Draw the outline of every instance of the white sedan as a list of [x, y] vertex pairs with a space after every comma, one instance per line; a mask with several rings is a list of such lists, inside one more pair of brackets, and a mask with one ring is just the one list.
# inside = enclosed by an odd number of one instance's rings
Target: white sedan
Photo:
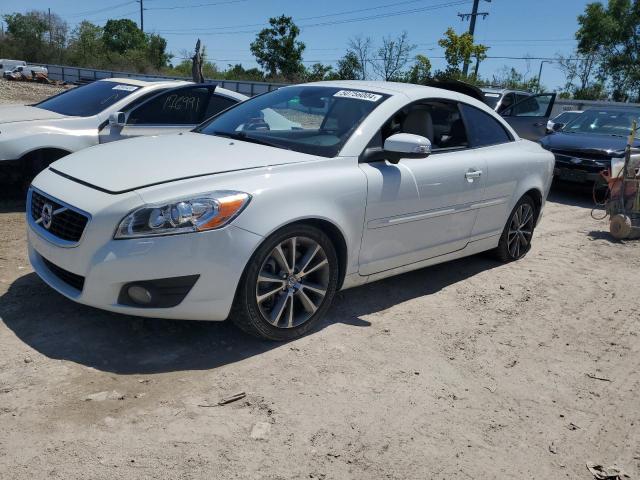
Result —
[[30, 181], [36, 174], [52, 162], [68, 154], [97, 144], [144, 135], [156, 135], [190, 130], [206, 119], [235, 104], [248, 98], [244, 95], [218, 87], [214, 84], [196, 84], [184, 81], [143, 81], [125, 78], [109, 78], [66, 91], [34, 105], [14, 105], [0, 106], [0, 178], [5, 177], [15, 180], [25, 178]]
[[393, 275], [493, 249], [502, 261], [518, 260], [527, 253], [552, 180], [554, 157], [537, 144], [520, 138], [508, 124], [484, 103], [451, 91], [407, 84], [342, 81], [289, 86], [238, 104], [187, 134], [143, 138], [98, 147], [57, 161], [35, 179], [29, 193], [27, 215], [30, 262], [41, 278], [58, 292], [79, 303], [126, 314], [179, 319], [223, 320], [230, 316], [244, 330], [267, 339], [288, 340], [308, 332], [326, 312], [336, 292]]

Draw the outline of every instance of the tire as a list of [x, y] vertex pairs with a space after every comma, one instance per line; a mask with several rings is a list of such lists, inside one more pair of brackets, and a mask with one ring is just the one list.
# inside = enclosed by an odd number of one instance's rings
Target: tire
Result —
[[[318, 228], [303, 224], [295, 224], [283, 228], [267, 238], [250, 259], [241, 280], [234, 303], [231, 319], [240, 329], [259, 338], [277, 341], [288, 341], [304, 335], [316, 326], [328, 309], [336, 293], [339, 275], [339, 265], [335, 248], [329, 237]], [[291, 261], [293, 255], [296, 262]]]
[[494, 252], [498, 259], [504, 262], [508, 262], [518, 260], [522, 258], [527, 254], [531, 247], [531, 242], [537, 218], [537, 208], [532, 198], [528, 195], [524, 195], [518, 202], [513, 209], [510, 214], [501, 236], [498, 246]]

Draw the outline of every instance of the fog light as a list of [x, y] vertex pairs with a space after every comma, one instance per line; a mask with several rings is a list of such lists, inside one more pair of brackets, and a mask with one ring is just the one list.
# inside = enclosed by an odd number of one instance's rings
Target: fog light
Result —
[[143, 305], [149, 305], [152, 301], [152, 295], [150, 291], [146, 288], [142, 286], [138, 285], [133, 285], [127, 288], [127, 292], [128, 296], [136, 303]]

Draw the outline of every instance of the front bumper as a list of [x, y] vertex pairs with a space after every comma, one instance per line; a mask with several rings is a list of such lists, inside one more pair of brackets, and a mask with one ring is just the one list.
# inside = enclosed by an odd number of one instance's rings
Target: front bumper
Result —
[[604, 184], [606, 183], [598, 171], [597, 172], [576, 168], [560, 166], [556, 164], [554, 171], [554, 176], [561, 180], [576, 183], [591, 183]]
[[[101, 214], [92, 207], [86, 208], [93, 203], [88, 201], [82, 205], [92, 217], [80, 242], [72, 247], [54, 244], [44, 233], [42, 227], [31, 220], [28, 213], [28, 249], [30, 261], [37, 274], [50, 286], [73, 301], [102, 309], [124, 314], [152, 317], [193, 320], [225, 320], [229, 314], [240, 278], [249, 259], [263, 238], [233, 225], [206, 232], [125, 240], [113, 240], [114, 216], [107, 213]], [[137, 307], [118, 303], [123, 285], [136, 281], [145, 281], [193, 275], [200, 275], [186, 296], [178, 305], [166, 308]], [[82, 188], [91, 191], [88, 187], [72, 186], [69, 196], [60, 199], [74, 206], [79, 205], [81, 196], [74, 195], [73, 189]], [[48, 193], [41, 185], [41, 190]]]

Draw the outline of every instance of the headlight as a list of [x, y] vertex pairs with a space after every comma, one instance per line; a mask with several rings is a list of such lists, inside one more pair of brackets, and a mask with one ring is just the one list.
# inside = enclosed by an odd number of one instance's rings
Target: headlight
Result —
[[208, 194], [178, 200], [165, 204], [144, 206], [128, 214], [120, 223], [113, 238], [119, 239], [165, 235], [204, 231], [220, 228], [230, 222], [241, 212], [251, 199], [250, 194], [234, 191], [218, 191]]

